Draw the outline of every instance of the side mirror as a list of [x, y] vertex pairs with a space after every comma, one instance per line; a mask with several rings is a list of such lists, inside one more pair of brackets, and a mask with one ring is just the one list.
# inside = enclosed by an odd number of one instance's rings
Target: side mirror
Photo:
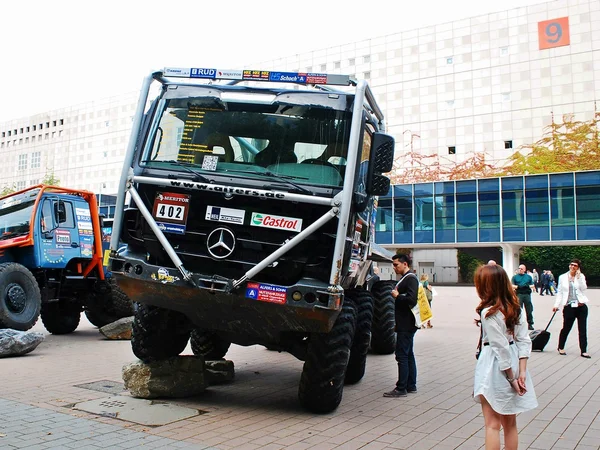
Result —
[[391, 171], [393, 167], [395, 143], [394, 139], [392, 136], [382, 133], [377, 132], [372, 135], [371, 158], [370, 164], [373, 168], [373, 172], [378, 173], [386, 173]]
[[390, 187], [390, 179], [381, 174], [392, 171], [393, 166], [395, 142], [392, 136], [383, 133], [375, 132], [372, 137], [371, 152], [368, 172], [366, 189], [368, 194], [378, 196], [387, 194]]
[[62, 201], [57, 201], [54, 205], [54, 213], [57, 225], [58, 224], [65, 223], [67, 220], [66, 210], [65, 203]]
[[379, 196], [384, 196], [389, 193], [390, 187], [390, 179], [386, 176], [375, 174], [371, 181], [371, 190], [370, 195]]

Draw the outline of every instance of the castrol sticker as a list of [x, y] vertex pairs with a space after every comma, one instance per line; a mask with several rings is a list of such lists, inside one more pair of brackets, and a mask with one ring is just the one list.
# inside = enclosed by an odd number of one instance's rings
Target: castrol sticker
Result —
[[259, 213], [252, 213], [250, 224], [253, 226], [270, 228], [289, 231], [300, 232], [302, 228], [302, 219]]

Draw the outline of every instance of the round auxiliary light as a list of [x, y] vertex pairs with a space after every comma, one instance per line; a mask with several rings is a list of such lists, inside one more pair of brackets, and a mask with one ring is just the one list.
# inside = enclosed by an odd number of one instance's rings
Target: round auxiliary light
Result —
[[292, 295], [293, 300], [298, 301], [300, 301], [302, 298], [302, 293], [299, 291], [294, 291]]

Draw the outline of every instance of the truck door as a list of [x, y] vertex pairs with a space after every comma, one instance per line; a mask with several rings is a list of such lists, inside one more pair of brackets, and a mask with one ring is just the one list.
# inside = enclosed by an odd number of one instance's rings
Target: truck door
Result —
[[[40, 242], [39, 249], [40, 266], [46, 268], [64, 268], [70, 260], [74, 258], [81, 258], [84, 249], [81, 247], [79, 231], [76, 225], [73, 202], [69, 200], [65, 200], [55, 197], [47, 197], [42, 200], [42, 204], [40, 216], [40, 234], [38, 242]], [[92, 237], [90, 230], [90, 240]], [[89, 207], [87, 215], [89, 216]]]

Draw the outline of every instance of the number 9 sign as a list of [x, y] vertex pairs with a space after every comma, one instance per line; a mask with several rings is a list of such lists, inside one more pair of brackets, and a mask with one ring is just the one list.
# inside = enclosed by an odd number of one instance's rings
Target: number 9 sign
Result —
[[563, 46], [570, 45], [569, 22], [567, 16], [562, 18], [554, 19], [541, 22], [538, 23], [538, 28], [539, 48], [540, 50]]

